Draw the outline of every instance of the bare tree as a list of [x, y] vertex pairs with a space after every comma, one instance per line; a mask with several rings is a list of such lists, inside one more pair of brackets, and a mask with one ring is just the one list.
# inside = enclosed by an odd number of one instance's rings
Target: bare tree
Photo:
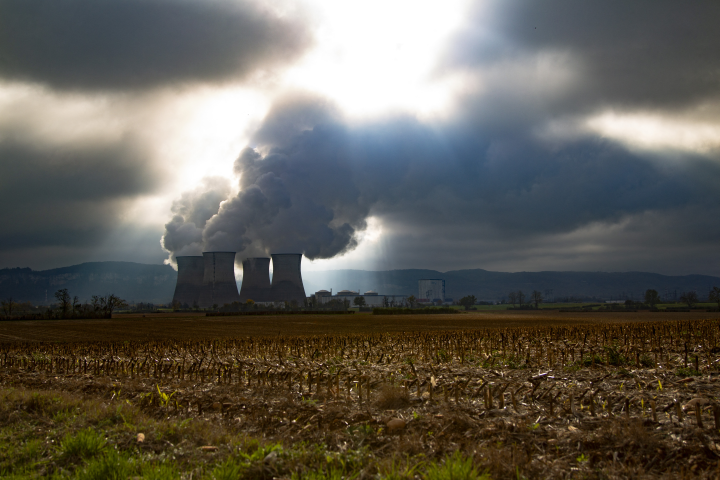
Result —
[[416, 297], [413, 295], [409, 295], [411, 296], [407, 297], [407, 301], [410, 307], [411, 308], [415, 308], [416, 302]]
[[709, 293], [708, 298], [709, 300], [717, 303], [718, 304], [718, 308], [720, 311], [720, 287], [714, 286]]
[[115, 310], [128, 307], [128, 305], [126, 301], [112, 294], [109, 294], [103, 297], [95, 295], [91, 297], [91, 303], [94, 312], [98, 314], [101, 313], [110, 317]]
[[517, 299], [520, 306], [524, 305], [525, 301], [525, 294], [520, 290], [518, 290], [517, 295]]
[[683, 292], [679, 298], [680, 301], [687, 304], [688, 308], [692, 308], [694, 304], [698, 303], [698, 297], [696, 292], [694, 291], [690, 291], [686, 292]]
[[14, 302], [12, 297], [8, 297], [7, 299], [2, 301], [1, 303], [4, 315], [11, 316], [14, 308], [18, 306], [19, 305], [15, 302]]
[[531, 295], [531, 299], [534, 304], [535, 308], [537, 309], [540, 303], [542, 303], [544, 299], [543, 298], [542, 294], [540, 291], [534, 290]]
[[104, 310], [104, 305], [105, 301], [104, 297], [101, 297], [97, 295], [93, 295], [91, 298], [91, 304], [94, 312], [99, 314], [100, 313]]
[[58, 300], [61, 311], [63, 317], [66, 317], [68, 313], [72, 307], [71, 298], [68, 292], [68, 289], [62, 289], [55, 292], [54, 296]]
[[508, 300], [513, 306], [514, 309], [518, 300], [517, 293], [518, 292], [513, 291], [508, 294]]
[[82, 305], [80, 301], [78, 296], [74, 296], [73, 298], [72, 305], [72, 309], [73, 315], [76, 315], [81, 313]]

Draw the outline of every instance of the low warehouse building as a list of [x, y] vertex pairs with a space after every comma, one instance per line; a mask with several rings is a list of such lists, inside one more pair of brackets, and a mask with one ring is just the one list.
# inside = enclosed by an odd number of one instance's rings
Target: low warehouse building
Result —
[[370, 307], [401, 307], [407, 304], [408, 295], [381, 295], [373, 291], [368, 291], [361, 295], [358, 291], [347, 290], [343, 290], [332, 296], [327, 290], [322, 290], [315, 293], [316, 302], [320, 305], [328, 303], [334, 300], [348, 300], [350, 305], [354, 307], [356, 298], [361, 297], [364, 299], [364, 305]]

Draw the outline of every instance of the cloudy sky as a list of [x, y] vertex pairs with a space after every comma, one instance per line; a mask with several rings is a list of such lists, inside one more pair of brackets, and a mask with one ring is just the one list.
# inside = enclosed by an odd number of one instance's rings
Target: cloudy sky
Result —
[[236, 250], [239, 259], [277, 252], [304, 252], [304, 269], [482, 268], [505, 271], [567, 270], [642, 271], [720, 275], [720, 39], [719, 2], [608, 1], [395, 1], [107, 0], [0, 0], [0, 267], [52, 268], [89, 261], [116, 260], [157, 263], [206, 250]]

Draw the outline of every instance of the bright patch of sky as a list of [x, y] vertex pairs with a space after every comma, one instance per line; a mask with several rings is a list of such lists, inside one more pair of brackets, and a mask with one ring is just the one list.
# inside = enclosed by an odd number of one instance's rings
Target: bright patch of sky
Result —
[[676, 150], [704, 154], [720, 148], [720, 125], [717, 121], [711, 122], [701, 120], [671, 117], [649, 113], [619, 113], [610, 111], [588, 119], [587, 124], [590, 130], [606, 137], [615, 139], [635, 149], [656, 150]]
[[289, 86], [320, 93], [337, 102], [345, 113], [354, 117], [367, 117], [398, 110], [427, 115], [441, 111], [451, 98], [452, 91], [448, 84], [433, 78], [433, 71], [449, 38], [461, 24], [468, 7], [466, 0], [452, 0], [441, 2], [402, 0], [388, 2], [380, 0], [346, 1], [316, 1], [309, 2], [319, 19], [316, 47], [286, 73], [284, 83]]

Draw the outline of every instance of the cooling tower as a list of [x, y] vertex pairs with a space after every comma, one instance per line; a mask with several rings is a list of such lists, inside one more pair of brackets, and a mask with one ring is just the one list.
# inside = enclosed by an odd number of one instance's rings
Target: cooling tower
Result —
[[202, 308], [210, 308], [214, 305], [222, 306], [231, 303], [240, 301], [234, 274], [234, 266], [235, 252], [203, 252], [204, 269], [203, 282], [199, 303]]
[[201, 289], [203, 284], [204, 268], [204, 261], [202, 256], [177, 256], [178, 274], [176, 287], [173, 298], [173, 303], [177, 302], [184, 307], [192, 307], [198, 303]]
[[248, 258], [243, 261], [243, 277], [240, 295], [240, 301], [245, 302], [249, 299], [259, 302], [272, 301], [270, 296], [271, 290], [269, 272], [270, 258], [261, 258]]
[[273, 301], [297, 301], [299, 306], [303, 304], [306, 298], [301, 275], [301, 262], [302, 254], [272, 254], [273, 270], [273, 274], [271, 290], [271, 297]]

